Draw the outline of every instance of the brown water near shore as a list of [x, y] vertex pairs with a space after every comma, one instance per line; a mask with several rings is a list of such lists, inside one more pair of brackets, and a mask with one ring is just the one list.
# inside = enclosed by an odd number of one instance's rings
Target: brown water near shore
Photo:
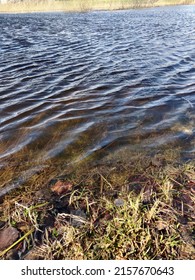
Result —
[[80, 13], [69, 13], [0, 15], [0, 45], [1, 51], [0, 66], [1, 92], [0, 115], [0, 164], [3, 175], [12, 167], [9, 177], [2, 177], [1, 188], [5, 192], [5, 183], [9, 182], [9, 189], [20, 183], [20, 177], [25, 178], [51, 164], [69, 166], [85, 160], [95, 162], [101, 161], [106, 155], [122, 149], [127, 149], [129, 154], [133, 151], [147, 151], [151, 155], [167, 149], [179, 150], [182, 160], [194, 159], [194, 93], [195, 89], [194, 78], [194, 24], [195, 6], [178, 6], [154, 9], [123, 11]]

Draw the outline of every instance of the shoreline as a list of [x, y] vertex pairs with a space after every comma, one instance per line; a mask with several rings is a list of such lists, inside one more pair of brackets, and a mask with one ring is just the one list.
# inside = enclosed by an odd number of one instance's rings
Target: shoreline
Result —
[[120, 3], [113, 6], [108, 7], [107, 4], [105, 7], [99, 6], [101, 7], [97, 7], [97, 5], [88, 6], [84, 7], [64, 5], [56, 5], [52, 6], [44, 5], [33, 5], [31, 4], [30, 6], [24, 3], [22, 7], [21, 8], [21, 4], [0, 4], [0, 14], [10, 14], [41, 13], [65, 13], [92, 12], [101, 12], [115, 11], [136, 10], [146, 9], [157, 8], [165, 7], [180, 6], [194, 6], [195, 4], [195, 0], [190, 3], [174, 3], [168, 2], [166, 3], [157, 1], [156, 3], [152, 4], [144, 4], [134, 5], [128, 4], [123, 6], [122, 7]]
[[[156, 155], [150, 158], [146, 155], [134, 154], [127, 160], [122, 161], [119, 156], [116, 162], [113, 157], [109, 157], [98, 165], [93, 166], [90, 162], [75, 166], [73, 170], [57, 170], [54, 166], [33, 175], [17, 189], [5, 195], [0, 205], [0, 259], [49, 260], [117, 260], [140, 259], [151, 260], [159, 259], [174, 260], [195, 259], [195, 168], [194, 161], [182, 163], [173, 155]], [[3, 236], [13, 233], [13, 240], [4, 241]]]

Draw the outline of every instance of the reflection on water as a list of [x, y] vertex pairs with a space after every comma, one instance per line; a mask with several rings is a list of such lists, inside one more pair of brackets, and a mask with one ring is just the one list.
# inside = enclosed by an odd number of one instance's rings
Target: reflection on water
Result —
[[130, 150], [155, 149], [166, 147], [180, 148], [185, 158], [193, 158], [195, 150], [194, 126], [195, 114], [195, 6], [179, 6], [141, 10], [106, 12], [41, 14], [19, 15], [0, 15], [0, 166], [5, 166], [8, 162], [23, 161], [25, 171], [25, 160], [33, 165], [42, 164], [48, 160], [61, 158], [66, 164], [96, 155], [100, 158], [110, 152], [124, 147]]

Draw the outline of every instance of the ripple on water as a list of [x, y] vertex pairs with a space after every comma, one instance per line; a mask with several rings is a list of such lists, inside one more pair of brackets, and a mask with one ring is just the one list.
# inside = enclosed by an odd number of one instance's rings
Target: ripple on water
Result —
[[138, 149], [150, 149], [171, 146], [179, 148], [186, 154], [194, 155], [194, 127], [195, 119], [194, 115], [195, 97], [195, 54], [194, 50], [195, 40], [194, 32], [195, 28], [195, 8], [190, 6], [140, 10], [108, 12], [42, 14], [18, 15], [0, 15], [0, 26], [1, 30], [0, 39], [0, 78], [1, 82], [0, 89], [0, 162], [2, 166], [20, 154], [28, 155], [28, 160], [34, 162], [38, 161], [44, 164], [48, 159], [55, 158], [59, 156], [64, 157], [66, 163], [85, 158], [104, 150], [110, 152], [121, 148]]

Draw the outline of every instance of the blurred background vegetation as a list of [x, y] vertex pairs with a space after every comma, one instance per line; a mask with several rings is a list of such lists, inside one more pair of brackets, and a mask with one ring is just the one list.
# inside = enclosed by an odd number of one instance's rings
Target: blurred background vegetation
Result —
[[173, 5], [182, 4], [194, 4], [195, 0], [0, 0], [0, 12], [14, 12], [37, 11], [78, 11], [101, 10], [113, 10], [120, 9], [139, 8], [155, 6]]

